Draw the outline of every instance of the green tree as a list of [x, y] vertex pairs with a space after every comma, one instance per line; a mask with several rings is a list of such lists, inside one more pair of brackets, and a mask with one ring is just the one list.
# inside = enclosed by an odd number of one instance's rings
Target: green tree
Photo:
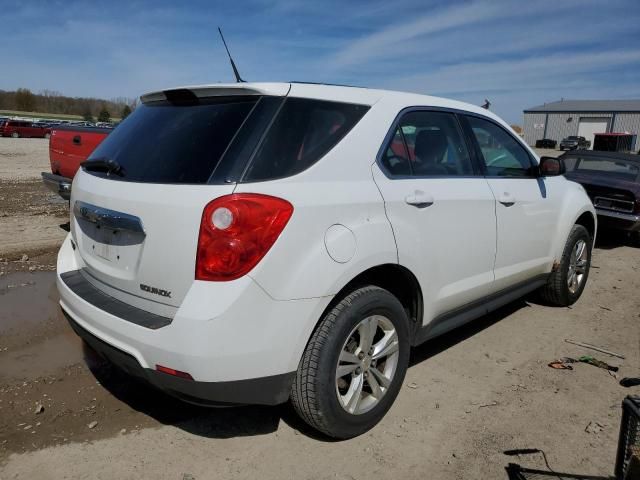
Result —
[[86, 107], [83, 112], [82, 116], [83, 116], [84, 121], [90, 122], [94, 122], [93, 116], [89, 107]]
[[97, 118], [99, 122], [110, 122], [111, 118], [110, 113], [107, 108], [106, 105], [103, 104]]
[[128, 115], [132, 113], [132, 111], [129, 105], [125, 105], [122, 110], [121, 115], [122, 120], [124, 120]]
[[16, 92], [15, 97], [15, 101], [17, 110], [24, 111], [35, 111], [36, 101], [34, 94], [28, 89], [24, 88], [19, 88]]

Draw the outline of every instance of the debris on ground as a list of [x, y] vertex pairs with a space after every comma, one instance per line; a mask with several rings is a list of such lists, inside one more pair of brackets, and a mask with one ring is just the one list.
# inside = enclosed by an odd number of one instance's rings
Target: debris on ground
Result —
[[598, 422], [592, 421], [585, 427], [585, 432], [593, 434], [597, 434], [601, 432], [604, 428], [604, 425]]
[[480, 408], [496, 406], [498, 405], [498, 402], [494, 401], [489, 403], [484, 404], [480, 404], [478, 408]]
[[617, 372], [620, 368], [615, 366], [610, 365], [603, 361], [597, 359], [592, 356], [588, 355], [584, 355], [576, 359], [568, 357], [563, 357], [548, 364], [548, 366], [552, 368], [557, 369], [573, 370], [572, 363], [584, 363], [592, 365], [601, 368], [610, 372]]
[[29, 256], [27, 254], [23, 254], [20, 261], [23, 262], [27, 262], [29, 260]]
[[560, 360], [556, 360], [556, 361], [551, 362], [547, 365], [553, 369], [568, 370], [573, 370], [572, 366]]
[[612, 366], [603, 361], [596, 359], [593, 356], [585, 355], [578, 358], [578, 362], [585, 363], [613, 372], [617, 372], [619, 369], [618, 367]]
[[565, 339], [565, 342], [575, 345], [594, 350], [622, 359], [625, 359], [625, 356], [621, 354], [607, 350], [603, 348], [590, 344], [576, 341], [569, 339]]
[[42, 404], [38, 403], [36, 406], [34, 413], [37, 414], [42, 414], [40, 413], [44, 412], [44, 406]]
[[418, 387], [418, 385], [414, 382], [410, 382], [412, 383], [407, 384], [407, 387], [413, 389], [417, 389]]
[[625, 387], [629, 387], [636, 386], [640, 385], [640, 378], [626, 377], [622, 379], [619, 382], [621, 386]]
[[93, 421], [91, 422], [87, 425], [89, 429], [91, 429], [95, 428], [98, 424], [98, 422], [97, 421]]

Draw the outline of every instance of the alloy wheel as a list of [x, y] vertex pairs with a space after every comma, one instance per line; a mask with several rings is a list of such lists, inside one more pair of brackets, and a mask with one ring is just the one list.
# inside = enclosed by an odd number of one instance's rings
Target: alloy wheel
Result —
[[568, 288], [571, 294], [575, 294], [579, 289], [585, 277], [588, 261], [588, 250], [586, 240], [580, 239], [575, 244], [570, 257], [567, 281]]
[[386, 317], [382, 315], [372, 315], [364, 319], [355, 326], [347, 338], [341, 350], [336, 370], [335, 380], [337, 397], [342, 408], [351, 414], [358, 415], [368, 412], [376, 406], [388, 390], [396, 373], [399, 355], [399, 345], [398, 336], [392, 322]]

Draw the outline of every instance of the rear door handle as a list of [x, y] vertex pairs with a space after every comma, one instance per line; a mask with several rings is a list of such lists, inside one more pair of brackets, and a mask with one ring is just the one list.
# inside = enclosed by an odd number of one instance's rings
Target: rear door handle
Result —
[[508, 192], [503, 192], [503, 193], [499, 195], [498, 201], [502, 204], [508, 207], [513, 205], [517, 202], [516, 201], [515, 197]]
[[422, 191], [415, 191], [414, 193], [405, 197], [405, 202], [409, 205], [414, 206], [418, 208], [424, 208], [432, 205], [434, 202], [433, 196], [429, 194]]

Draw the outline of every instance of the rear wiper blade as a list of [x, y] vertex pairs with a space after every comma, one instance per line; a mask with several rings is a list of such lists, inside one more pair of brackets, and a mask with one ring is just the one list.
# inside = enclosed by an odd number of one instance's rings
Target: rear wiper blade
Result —
[[84, 161], [80, 165], [87, 170], [100, 171], [105, 171], [109, 174], [113, 173], [120, 176], [124, 176], [124, 169], [117, 161], [104, 157]]

